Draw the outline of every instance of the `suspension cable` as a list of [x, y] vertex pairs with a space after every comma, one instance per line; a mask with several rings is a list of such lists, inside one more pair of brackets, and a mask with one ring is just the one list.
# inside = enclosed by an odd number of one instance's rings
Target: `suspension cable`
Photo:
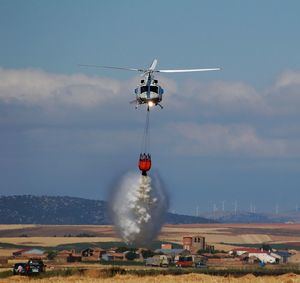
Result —
[[150, 110], [147, 110], [146, 119], [144, 130], [143, 136], [142, 138], [141, 149], [141, 153], [149, 153], [150, 149]]

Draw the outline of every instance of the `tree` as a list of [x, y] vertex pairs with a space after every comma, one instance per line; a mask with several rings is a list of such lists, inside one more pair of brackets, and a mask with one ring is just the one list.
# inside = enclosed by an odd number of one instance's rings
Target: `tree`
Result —
[[137, 256], [135, 252], [131, 251], [130, 251], [126, 253], [125, 256], [127, 260], [134, 260]]
[[123, 246], [119, 247], [116, 249], [117, 254], [118, 253], [123, 253], [129, 250], [129, 248], [124, 246], [122, 247]]
[[265, 251], [272, 251], [272, 248], [269, 244], [263, 243], [261, 247], [262, 250]]
[[151, 250], [142, 250], [141, 253], [144, 259], [151, 257], [152, 257], [156, 254]]

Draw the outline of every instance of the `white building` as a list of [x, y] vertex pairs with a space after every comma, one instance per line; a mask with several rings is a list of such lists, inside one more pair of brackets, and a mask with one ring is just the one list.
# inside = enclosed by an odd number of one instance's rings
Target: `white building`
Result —
[[261, 261], [261, 262], [266, 263], [276, 263], [281, 257], [278, 255], [275, 256], [275, 254], [271, 255], [270, 253], [263, 251], [259, 251], [257, 252], [249, 252], [248, 254], [249, 258], [251, 257], [255, 257]]

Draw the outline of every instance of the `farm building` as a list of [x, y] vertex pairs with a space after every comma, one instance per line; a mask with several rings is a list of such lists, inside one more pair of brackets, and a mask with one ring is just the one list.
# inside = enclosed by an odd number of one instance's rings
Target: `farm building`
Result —
[[232, 250], [228, 253], [231, 255], [240, 257], [243, 260], [248, 262], [249, 263], [261, 262], [266, 263], [282, 263], [287, 262], [287, 258], [280, 255], [280, 252], [270, 252], [259, 249], [251, 248], [239, 248]]
[[254, 258], [256, 257], [260, 262], [267, 263], [279, 263], [279, 261], [281, 257], [278, 255], [274, 255], [276, 254], [271, 255], [270, 253], [263, 251], [258, 251], [254, 252], [249, 252], [247, 253], [249, 258], [254, 257]]

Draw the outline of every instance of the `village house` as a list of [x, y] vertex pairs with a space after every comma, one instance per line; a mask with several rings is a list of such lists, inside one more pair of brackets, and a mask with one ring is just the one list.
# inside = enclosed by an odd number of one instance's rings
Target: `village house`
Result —
[[55, 261], [60, 263], [73, 262], [80, 262], [82, 261], [82, 257], [81, 254], [78, 254], [74, 251], [76, 250], [67, 251], [69, 250], [65, 250], [58, 252], [58, 253], [55, 258]]
[[101, 256], [107, 252], [103, 249], [99, 248], [88, 248], [81, 251], [82, 261], [98, 261], [103, 257]]

